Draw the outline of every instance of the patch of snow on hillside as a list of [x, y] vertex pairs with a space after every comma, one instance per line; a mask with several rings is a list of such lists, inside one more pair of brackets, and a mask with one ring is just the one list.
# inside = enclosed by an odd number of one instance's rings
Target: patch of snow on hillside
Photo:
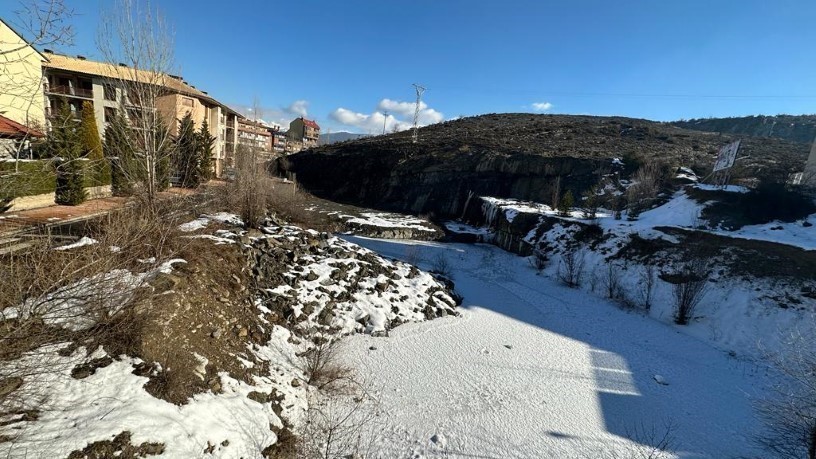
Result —
[[348, 223], [383, 228], [404, 228], [431, 232], [436, 230], [427, 226], [427, 221], [414, 217], [405, 215], [389, 213], [367, 212], [363, 212], [359, 216], [341, 215]]

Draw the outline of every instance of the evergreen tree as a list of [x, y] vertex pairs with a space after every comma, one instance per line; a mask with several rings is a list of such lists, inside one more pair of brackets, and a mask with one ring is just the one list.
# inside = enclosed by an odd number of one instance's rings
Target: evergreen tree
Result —
[[127, 119], [120, 112], [113, 118], [105, 130], [104, 155], [110, 165], [112, 193], [116, 196], [129, 196], [133, 194], [133, 183], [139, 179], [136, 175], [137, 168], [134, 161], [133, 140], [129, 135], [130, 132]]
[[85, 201], [87, 197], [83, 181], [83, 168], [79, 158], [83, 156], [83, 148], [78, 125], [74, 119], [68, 103], [64, 99], [57, 121], [52, 124], [52, 129], [47, 140], [49, 153], [56, 160], [57, 170], [56, 192], [55, 203], [65, 205], [76, 205]]
[[210, 134], [207, 121], [205, 118], [198, 133], [199, 161], [199, 175], [202, 181], [206, 181], [212, 178], [213, 174], [213, 163], [212, 159], [214, 142], [215, 142], [216, 138]]
[[179, 122], [179, 131], [175, 141], [174, 169], [179, 177], [181, 186], [192, 188], [199, 186], [201, 180], [200, 171], [200, 154], [198, 134], [195, 130], [191, 114], [188, 112]]
[[574, 204], [574, 198], [571, 191], [567, 190], [561, 198], [558, 207], [559, 215], [566, 217], [570, 215], [570, 211]]
[[110, 168], [103, 154], [103, 148], [96, 122], [93, 105], [90, 101], [84, 101], [82, 107], [82, 114], [79, 129], [79, 134], [83, 152], [83, 156], [89, 160], [86, 168], [91, 179], [90, 181], [92, 186], [100, 186], [110, 183]]

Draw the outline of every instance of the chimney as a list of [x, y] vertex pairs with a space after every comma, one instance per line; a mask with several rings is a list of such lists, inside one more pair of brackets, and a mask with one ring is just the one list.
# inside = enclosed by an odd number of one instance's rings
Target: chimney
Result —
[[53, 54], [53, 50], [49, 49], [43, 49], [44, 53]]
[[86, 57], [82, 55], [77, 55], [77, 59], [82, 60], [86, 60]]
[[128, 67], [127, 64], [123, 63], [122, 64], [121, 62], [117, 64], [121, 67]]

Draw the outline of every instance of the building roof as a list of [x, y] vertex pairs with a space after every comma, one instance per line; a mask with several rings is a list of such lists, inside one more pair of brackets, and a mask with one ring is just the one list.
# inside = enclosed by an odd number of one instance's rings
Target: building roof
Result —
[[0, 137], [7, 138], [19, 138], [27, 136], [42, 137], [45, 135], [37, 130], [33, 129], [0, 115]]
[[302, 120], [305, 126], [310, 127], [316, 129], [320, 129], [319, 125], [314, 121], [312, 120], [306, 119], [303, 117], [299, 118]]
[[46, 53], [48, 61], [43, 63], [43, 67], [72, 72], [93, 76], [97, 76], [149, 83], [154, 83], [166, 87], [172, 91], [181, 94], [195, 97], [226, 109], [229, 113], [234, 111], [202, 91], [195, 88], [188, 84], [180, 77], [162, 74], [157, 74], [144, 70], [140, 70], [124, 65], [117, 65], [58, 54]]

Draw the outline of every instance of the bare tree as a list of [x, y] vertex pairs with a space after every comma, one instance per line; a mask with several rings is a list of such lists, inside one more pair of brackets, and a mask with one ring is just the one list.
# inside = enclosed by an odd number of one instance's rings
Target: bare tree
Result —
[[120, 123], [121, 138], [130, 139], [133, 144], [133, 160], [122, 164], [122, 173], [130, 182], [139, 184], [141, 194], [151, 204], [164, 185], [166, 172], [161, 169], [168, 167], [174, 148], [172, 132], [167, 123], [174, 121], [162, 119], [159, 108], [162, 98], [173, 93], [169, 86], [173, 78], [171, 74], [174, 68], [174, 45], [173, 36], [164, 17], [152, 10], [150, 4], [129, 0], [117, 0], [116, 4], [103, 16], [97, 40], [99, 49], [108, 65], [108, 84], [112, 87], [120, 88], [123, 93], [119, 99], [119, 111], [127, 116], [129, 123]]
[[673, 283], [672, 289], [675, 302], [675, 322], [679, 325], [686, 325], [693, 318], [694, 312], [706, 293], [708, 285], [708, 265], [705, 259], [697, 257], [683, 265], [679, 272], [669, 276], [670, 281]]
[[567, 287], [575, 288], [580, 286], [583, 278], [584, 270], [584, 256], [582, 251], [575, 245], [565, 249], [561, 257], [558, 273], [559, 278]]
[[816, 354], [812, 349], [812, 340], [796, 332], [786, 347], [791, 351], [780, 357], [776, 356], [771, 359], [786, 378], [774, 387], [771, 396], [758, 402], [757, 411], [768, 427], [767, 432], [756, 440], [759, 445], [774, 453], [774, 457], [796, 459], [801, 458], [816, 459]]
[[651, 308], [655, 282], [656, 282], [656, 269], [654, 265], [647, 264], [639, 272], [639, 289], [641, 306], [647, 313]]
[[[73, 45], [74, 32], [70, 22], [74, 14], [72, 9], [66, 6], [63, 0], [31, 0], [20, 2], [20, 7], [9, 21], [23, 37], [21, 41], [8, 43], [0, 42], [0, 93], [9, 110], [18, 112], [18, 121], [35, 130], [44, 130], [44, 119], [32, 111], [39, 106], [37, 101], [42, 99], [43, 84], [41, 62], [36, 49]], [[22, 153], [30, 148], [31, 131], [27, 130], [20, 139], [10, 145], [8, 153], [19, 161]], [[19, 165], [15, 163], [15, 173], [19, 173]]]

